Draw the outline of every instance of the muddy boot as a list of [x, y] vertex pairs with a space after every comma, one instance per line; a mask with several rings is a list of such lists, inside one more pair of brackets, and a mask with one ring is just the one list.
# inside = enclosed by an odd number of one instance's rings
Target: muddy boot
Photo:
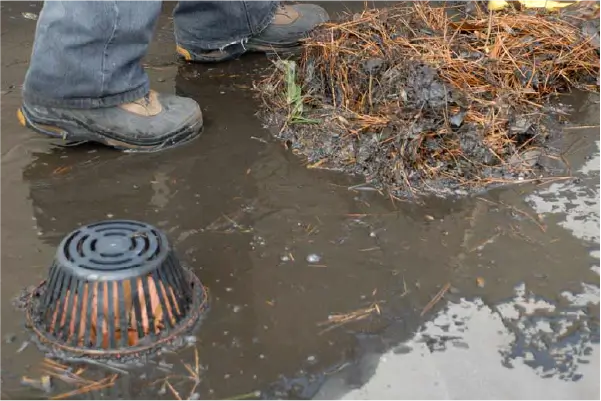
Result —
[[251, 35], [247, 40], [243, 40], [239, 43], [229, 45], [225, 48], [205, 51], [192, 48], [183, 44], [178, 44], [176, 51], [185, 61], [202, 62], [219, 62], [236, 58], [247, 52], [255, 52], [276, 54], [282, 57], [296, 54], [301, 50], [300, 41], [307, 36], [309, 32], [319, 25], [329, 20], [329, 15], [322, 7], [310, 4], [295, 4], [291, 5], [278, 5], [270, 23], [256, 35]]
[[17, 113], [18, 118], [21, 124], [43, 134], [57, 138], [61, 138], [69, 143], [96, 142], [122, 150], [148, 152], [162, 150], [188, 141], [200, 135], [203, 123], [202, 115], [199, 105], [192, 99], [150, 91], [145, 97], [133, 102], [112, 107], [85, 109], [62, 108], [38, 106], [24, 103]]

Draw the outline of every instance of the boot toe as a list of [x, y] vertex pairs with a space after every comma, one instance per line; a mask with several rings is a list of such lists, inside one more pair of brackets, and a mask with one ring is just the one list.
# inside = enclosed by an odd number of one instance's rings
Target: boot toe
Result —
[[303, 25], [307, 26], [307, 30], [310, 30], [323, 23], [328, 22], [330, 18], [328, 13], [323, 7], [313, 4], [296, 4], [292, 5], [302, 16], [304, 20]]
[[255, 44], [265, 46], [298, 46], [300, 40], [307, 36], [309, 32], [322, 23], [329, 21], [329, 16], [326, 10], [318, 5], [310, 4], [295, 4], [286, 6], [292, 8], [299, 16], [292, 22], [288, 24], [279, 24], [273, 23], [266, 28], [263, 32], [249, 40], [249, 46]]
[[202, 125], [202, 113], [200, 107], [197, 102], [189, 98], [166, 94], [162, 94], [158, 97], [164, 110], [158, 115], [156, 120], [153, 125], [163, 126], [156, 132], [163, 132], [165, 137], [173, 133], [188, 129], [190, 127]]
[[203, 123], [203, 117], [200, 107], [197, 102], [192, 99], [173, 95], [161, 94], [159, 100], [163, 108], [162, 112], [148, 121], [146, 136], [139, 144], [147, 147], [151, 150], [157, 150], [174, 146], [190, 140], [201, 134]]

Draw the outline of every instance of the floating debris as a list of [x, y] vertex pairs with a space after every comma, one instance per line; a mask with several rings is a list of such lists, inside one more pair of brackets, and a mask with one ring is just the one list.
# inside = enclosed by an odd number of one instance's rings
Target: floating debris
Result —
[[[42, 378], [41, 383], [48, 388], [52, 384], [50, 378], [59, 380], [70, 385], [77, 386], [74, 390], [61, 394], [55, 396], [49, 399], [54, 400], [69, 398], [78, 395], [84, 394], [113, 386], [119, 374], [114, 374], [97, 381], [86, 378], [82, 375], [86, 372], [86, 367], [81, 367], [76, 369], [59, 363], [50, 359], [46, 358], [42, 363], [41, 371], [46, 374]], [[51, 390], [44, 390], [48, 392]]]
[[23, 12], [22, 15], [25, 18], [30, 20], [34, 20], [34, 21], [38, 19], [38, 15], [34, 13], [30, 12]]
[[162, 384], [157, 391], [157, 395], [164, 396], [167, 392], [168, 389], [173, 395], [176, 399], [181, 400], [182, 398], [180, 394], [173, 385], [169, 382], [169, 378], [179, 377], [186, 379], [190, 381], [194, 384], [192, 388], [189, 392], [189, 396], [185, 399], [197, 399], [198, 395], [195, 391], [200, 383], [200, 377], [202, 368], [199, 363], [198, 349], [195, 348], [194, 352], [195, 362], [194, 367], [187, 363], [181, 362], [183, 366], [188, 372], [188, 376], [180, 376], [170, 375], [164, 378]]
[[21, 345], [17, 350], [16, 353], [20, 353], [26, 349], [29, 346], [30, 342], [28, 341], [24, 341]]
[[5, 335], [4, 338], [5, 343], [9, 344], [14, 342], [17, 338], [17, 336], [13, 333], [9, 333]]
[[299, 63], [276, 61], [270, 75], [255, 85], [264, 104], [262, 115], [266, 122], [279, 128], [278, 138], [286, 142], [294, 153], [306, 157], [308, 167], [331, 169], [364, 176], [371, 187], [387, 190], [391, 196], [403, 197], [427, 194], [452, 194], [461, 189], [463, 195], [496, 185], [543, 180], [549, 173], [535, 156], [555, 152], [547, 145], [560, 133], [555, 122], [562, 117], [549, 112], [547, 106], [553, 95], [577, 87], [584, 90], [598, 91], [599, 55], [595, 46], [578, 27], [547, 11], [518, 12], [512, 8], [498, 12], [476, 10], [475, 14], [451, 17], [448, 9], [425, 2], [413, 2], [385, 9], [367, 9], [361, 13], [347, 16], [343, 21], [327, 23], [315, 30], [305, 42]]
[[375, 313], [380, 314], [381, 312], [379, 305], [375, 302], [368, 307], [359, 309], [355, 311], [349, 313], [341, 314], [335, 314], [328, 316], [328, 320], [324, 322], [319, 323], [318, 326], [329, 326], [319, 333], [322, 334], [335, 328], [349, 323], [358, 321], [366, 318]]
[[24, 375], [21, 380], [21, 384], [25, 386], [31, 387], [49, 393], [52, 391], [52, 381], [50, 375], [44, 375], [38, 380], [30, 378]]

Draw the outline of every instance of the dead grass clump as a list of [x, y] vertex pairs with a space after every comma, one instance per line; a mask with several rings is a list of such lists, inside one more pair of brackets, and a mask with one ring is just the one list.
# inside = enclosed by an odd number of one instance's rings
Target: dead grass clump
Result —
[[599, 71], [599, 57], [596, 49], [580, 32], [579, 28], [550, 13], [520, 13], [509, 11], [451, 18], [447, 9], [416, 1], [413, 5], [367, 11], [350, 16], [345, 21], [323, 25], [306, 40], [300, 62], [277, 60], [271, 75], [257, 85], [265, 106], [265, 117], [282, 128], [279, 135], [297, 153], [305, 155], [311, 165], [365, 175], [370, 184], [389, 190], [392, 194], [423, 193], [452, 189], [478, 189], [493, 183], [541, 177], [539, 162], [552, 133], [548, 119], [550, 96], [571, 87], [596, 91]]

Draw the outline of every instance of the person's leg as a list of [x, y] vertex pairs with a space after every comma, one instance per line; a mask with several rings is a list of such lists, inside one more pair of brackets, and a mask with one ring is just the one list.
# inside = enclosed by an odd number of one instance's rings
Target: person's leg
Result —
[[203, 123], [199, 106], [193, 100], [169, 95], [162, 95], [150, 90], [148, 78], [141, 64], [141, 59], [146, 53], [161, 7], [161, 2], [111, 1], [51, 1], [45, 2], [38, 22], [32, 55], [23, 90], [23, 105], [18, 114], [21, 123], [39, 132], [71, 141], [95, 141], [120, 148], [142, 150], [158, 150], [198, 135]]
[[174, 11], [175, 31], [178, 54], [187, 61], [216, 62], [235, 58], [246, 52], [293, 52], [298, 48], [300, 39], [319, 24], [328, 20], [328, 13], [319, 6], [308, 4], [280, 5], [279, 2], [269, 1], [181, 1]]

